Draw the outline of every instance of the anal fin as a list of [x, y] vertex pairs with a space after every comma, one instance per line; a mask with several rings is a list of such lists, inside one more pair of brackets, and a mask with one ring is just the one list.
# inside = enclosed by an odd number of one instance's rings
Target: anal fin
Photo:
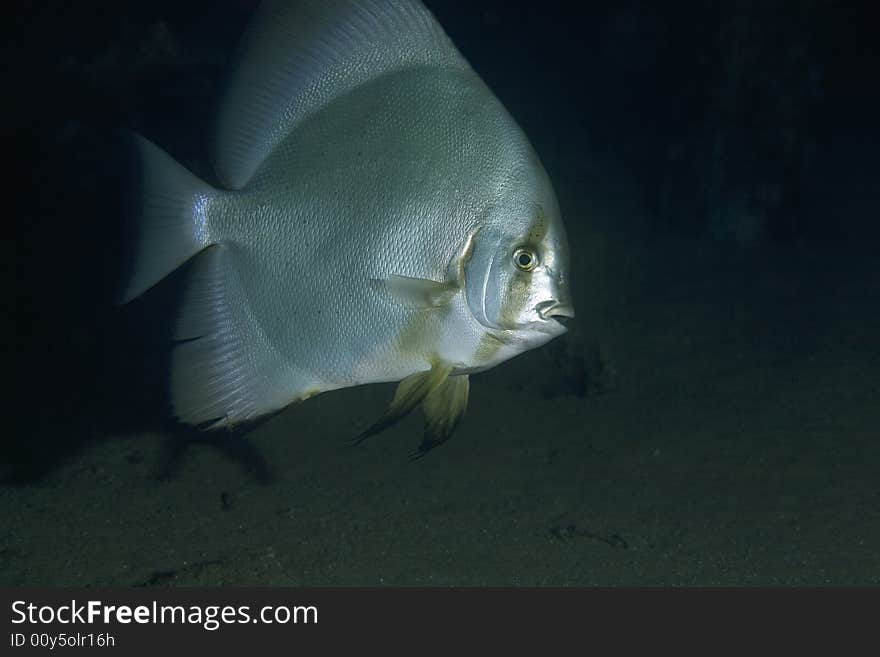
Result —
[[276, 352], [252, 314], [237, 272], [233, 249], [224, 245], [214, 245], [195, 258], [182, 302], [176, 335], [181, 342], [172, 353], [171, 394], [175, 415], [183, 422], [209, 429], [228, 427], [243, 421], [250, 420], [280, 408], [290, 402], [284, 382], [283, 360]]

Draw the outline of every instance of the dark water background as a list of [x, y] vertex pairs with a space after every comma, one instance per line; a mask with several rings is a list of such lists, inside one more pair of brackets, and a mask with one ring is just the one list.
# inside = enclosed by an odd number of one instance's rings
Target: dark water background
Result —
[[175, 276], [126, 309], [114, 307], [125, 247], [121, 218], [126, 161], [118, 130], [139, 130], [207, 180], [212, 178], [206, 156], [215, 99], [254, 1], [14, 3], [4, 10], [6, 87], [2, 126], [14, 203], [5, 216], [16, 238], [6, 243], [9, 413], [0, 448], [0, 582], [16, 584], [358, 583], [529, 584], [558, 583], [880, 583], [880, 167], [877, 162], [880, 52], [871, 2], [427, 2], [449, 35], [530, 136], [557, 188], [572, 247], [578, 318], [568, 336], [474, 379], [468, 418], [451, 442], [415, 465], [405, 459], [419, 438], [419, 421], [411, 420], [357, 451], [338, 448], [380, 413], [393, 388], [381, 385], [323, 395], [241, 435], [194, 437], [168, 419], [165, 379], [174, 304], [183, 276]]

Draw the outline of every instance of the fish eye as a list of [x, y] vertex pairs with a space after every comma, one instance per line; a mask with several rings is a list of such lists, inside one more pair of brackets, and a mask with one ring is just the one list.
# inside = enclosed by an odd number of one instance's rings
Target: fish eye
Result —
[[529, 249], [521, 247], [516, 250], [513, 255], [513, 260], [516, 267], [522, 271], [526, 272], [530, 272], [534, 270], [538, 263], [537, 253]]

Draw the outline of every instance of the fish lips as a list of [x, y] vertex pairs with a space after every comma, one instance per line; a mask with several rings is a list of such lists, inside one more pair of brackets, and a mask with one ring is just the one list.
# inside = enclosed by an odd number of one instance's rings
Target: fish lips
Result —
[[552, 317], [575, 318], [575, 312], [573, 306], [568, 303], [555, 300], [549, 300], [538, 304], [535, 309], [538, 315], [543, 319], [548, 319]]
[[556, 300], [550, 300], [537, 304], [535, 310], [540, 319], [546, 321], [553, 321], [564, 324], [569, 320], [575, 318], [575, 312], [573, 306], [569, 303], [563, 302]]
[[542, 302], [535, 307], [534, 314], [535, 319], [521, 328], [532, 336], [537, 341], [536, 346], [549, 340], [562, 335], [568, 331], [567, 323], [575, 316], [573, 307], [566, 303], [553, 300]]

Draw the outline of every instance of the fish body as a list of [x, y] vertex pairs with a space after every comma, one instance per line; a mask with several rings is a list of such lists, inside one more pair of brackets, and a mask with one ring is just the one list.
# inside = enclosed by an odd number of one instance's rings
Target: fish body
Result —
[[565, 332], [555, 317], [572, 315], [566, 280], [567, 246], [553, 187], [528, 140], [506, 110], [456, 50], [428, 11], [416, 1], [358, 1], [270, 3], [261, 8], [244, 40], [243, 54], [219, 118], [214, 162], [224, 190], [199, 181], [152, 144], [138, 137], [142, 163], [140, 249], [125, 300], [133, 298], [189, 259], [194, 261], [178, 320], [171, 386], [176, 415], [187, 423], [216, 428], [252, 419], [321, 392], [376, 382], [402, 381], [390, 409], [362, 438], [381, 430], [421, 404], [428, 429], [420, 454], [448, 437], [467, 405], [468, 374], [484, 370]]

